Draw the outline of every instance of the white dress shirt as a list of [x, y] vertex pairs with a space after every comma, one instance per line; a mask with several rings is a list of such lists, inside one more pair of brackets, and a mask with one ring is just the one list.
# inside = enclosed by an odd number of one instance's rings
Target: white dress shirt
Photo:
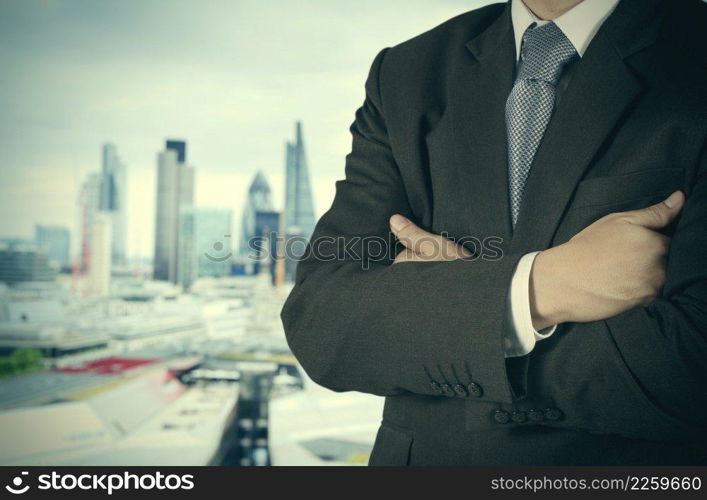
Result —
[[[520, 259], [513, 276], [508, 298], [508, 311], [511, 329], [504, 339], [505, 357], [514, 357], [526, 355], [532, 351], [537, 341], [546, 339], [556, 331], [556, 325], [540, 332], [533, 327], [530, 309], [529, 285], [531, 271], [536, 255], [540, 252], [533, 252], [525, 255]], [[582, 57], [594, 36], [608, 16], [612, 13], [619, 0], [584, 0], [570, 10], [553, 20], [573, 45], [579, 56]], [[519, 57], [523, 34], [533, 24], [543, 25], [548, 22], [538, 19], [521, 0], [512, 0], [511, 13], [515, 41], [516, 61]]]

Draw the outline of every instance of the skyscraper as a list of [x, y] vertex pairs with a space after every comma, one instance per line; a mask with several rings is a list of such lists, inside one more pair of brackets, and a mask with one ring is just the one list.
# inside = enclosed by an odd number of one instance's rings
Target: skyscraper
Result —
[[68, 229], [60, 226], [39, 225], [35, 225], [35, 240], [38, 247], [46, 252], [48, 258], [51, 265], [58, 270], [65, 270], [69, 268], [71, 264], [70, 255], [70, 234]]
[[89, 273], [91, 260], [91, 233], [95, 216], [99, 213], [101, 186], [101, 175], [97, 173], [88, 174], [86, 181], [82, 185], [78, 202], [81, 228], [81, 244], [80, 253], [81, 259], [79, 269], [82, 275]]
[[188, 290], [197, 277], [196, 231], [197, 219], [194, 206], [185, 205], [180, 208], [178, 232], [179, 230], [178, 243], [179, 247], [177, 253], [178, 258], [177, 267], [177, 283], [182, 286], [184, 290]]
[[311, 188], [303, 138], [301, 121], [296, 123], [296, 137], [294, 143], [290, 142], [286, 143], [286, 178], [284, 224], [285, 238], [285, 278], [290, 281], [294, 280], [296, 265], [300, 257], [299, 253], [304, 251], [305, 244], [311, 236], [315, 225], [315, 216]]
[[[269, 211], [256, 211], [256, 237], [259, 241], [253, 254], [252, 257], [257, 259], [255, 267], [255, 273], [258, 274], [264, 271], [261, 267], [266, 264], [267, 270], [271, 276], [271, 283], [275, 285], [276, 277], [276, 266], [278, 259], [278, 243], [280, 231], [280, 221], [281, 217], [279, 212]], [[263, 259], [263, 254], [268, 255], [268, 260]]]
[[[269, 212], [273, 210], [273, 206], [271, 198], [271, 189], [267, 180], [263, 172], [259, 171], [255, 176], [248, 190], [246, 201], [245, 201], [242, 214], [241, 235], [239, 246], [239, 254], [242, 258], [246, 258], [252, 254], [252, 249], [248, 246], [254, 237], [263, 235], [258, 232], [256, 225], [257, 212]], [[272, 230], [278, 230], [275, 226]]]
[[194, 178], [194, 169], [186, 164], [186, 144], [182, 141], [168, 140], [164, 151], [158, 153], [158, 164], [156, 208], [154, 270], [154, 279], [179, 283], [179, 255], [180, 209], [185, 206], [191, 206], [193, 202]]
[[233, 257], [231, 240], [232, 212], [231, 208], [198, 208], [191, 206], [182, 206], [180, 220], [178, 282], [187, 290], [198, 277], [213, 277], [230, 275], [232, 257]]
[[111, 217], [112, 237], [111, 260], [112, 264], [119, 265], [125, 264], [126, 250], [126, 220], [127, 212], [126, 195], [127, 183], [125, 166], [118, 155], [115, 145], [107, 142], [103, 145], [102, 156], [102, 163], [99, 207], [101, 211], [107, 213]]
[[90, 295], [104, 297], [110, 294], [111, 273], [112, 235], [112, 218], [110, 213], [104, 212], [99, 212], [94, 216], [91, 231], [91, 258], [89, 274], [90, 286]]
[[312, 234], [315, 224], [314, 208], [311, 190], [308, 167], [302, 133], [302, 124], [298, 121], [296, 125], [296, 135], [295, 142], [286, 142], [286, 181], [284, 221], [286, 233], [300, 235], [308, 239]]

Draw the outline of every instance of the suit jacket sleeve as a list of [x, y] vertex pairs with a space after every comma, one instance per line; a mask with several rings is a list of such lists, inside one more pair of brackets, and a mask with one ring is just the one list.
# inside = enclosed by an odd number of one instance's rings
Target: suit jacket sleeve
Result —
[[331, 208], [319, 221], [305, 255], [299, 263], [295, 285], [282, 311], [282, 318], [289, 345], [305, 370], [316, 382], [336, 391], [352, 390], [382, 395], [411, 394], [440, 395], [440, 384], [449, 397], [449, 387], [465, 387], [473, 381], [482, 388], [481, 401], [511, 402], [523, 389], [513, 389], [506, 371], [503, 342], [507, 298], [513, 272], [521, 255], [507, 255], [495, 262], [480, 259], [445, 262], [415, 262], [391, 265], [395, 254], [388, 226], [389, 216], [399, 213], [416, 220], [407, 200], [405, 182], [388, 139], [383, 102], [379, 84], [386, 48], [374, 60], [366, 85], [366, 98], [350, 129], [353, 137], [352, 151], [346, 158], [346, 179], [337, 182], [335, 199]]
[[672, 239], [668, 257], [666, 283], [662, 295], [648, 306], [635, 308], [604, 321], [563, 325], [561, 335], [588, 336], [602, 340], [596, 352], [577, 353], [577, 362], [569, 363], [547, 352], [531, 359], [529, 377], [538, 391], [550, 396], [567, 414], [567, 425], [604, 433], [613, 433], [650, 440], [690, 439], [707, 436], [707, 155], [704, 147], [693, 182], [686, 191], [687, 199]]

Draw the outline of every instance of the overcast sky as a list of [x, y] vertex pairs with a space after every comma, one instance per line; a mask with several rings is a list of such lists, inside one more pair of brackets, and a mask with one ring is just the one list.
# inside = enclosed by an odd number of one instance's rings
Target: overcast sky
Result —
[[100, 145], [107, 140], [115, 143], [128, 169], [128, 250], [131, 255], [151, 256], [153, 246], [156, 156], [167, 136], [188, 140], [188, 160], [197, 169], [196, 205], [233, 207], [238, 222], [247, 184], [258, 169], [265, 171], [275, 192], [276, 205], [282, 206], [284, 144], [294, 133], [294, 120], [302, 119], [318, 215], [330, 206], [335, 180], [343, 176], [344, 157], [350, 150], [349, 126], [363, 98], [363, 84], [373, 58], [381, 48], [399, 43], [450, 18], [489, 2], [484, 0], [40, 0], [0, 0], [0, 236], [31, 236], [34, 223], [62, 224], [77, 232], [76, 200], [79, 186], [88, 173], [100, 170]]

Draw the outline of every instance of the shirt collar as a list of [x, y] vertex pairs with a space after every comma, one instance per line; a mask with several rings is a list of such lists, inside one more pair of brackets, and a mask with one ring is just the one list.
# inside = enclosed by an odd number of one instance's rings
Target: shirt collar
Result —
[[[554, 20], [556, 24], [573, 45], [579, 56], [582, 57], [594, 36], [608, 16], [612, 13], [619, 0], [584, 0]], [[519, 57], [521, 44], [523, 35], [529, 26], [535, 23], [542, 25], [550, 22], [538, 19], [527, 7], [522, 0], [512, 0], [511, 11], [512, 23], [514, 32], [516, 53], [516, 61]]]

